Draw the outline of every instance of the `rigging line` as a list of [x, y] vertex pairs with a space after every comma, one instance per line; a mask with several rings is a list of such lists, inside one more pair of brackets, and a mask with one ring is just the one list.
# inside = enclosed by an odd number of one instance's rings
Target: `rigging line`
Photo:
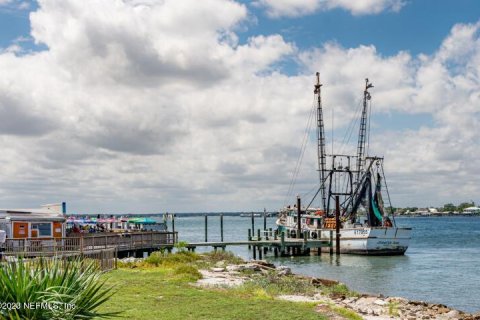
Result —
[[372, 102], [373, 101], [369, 100], [369, 116], [367, 121], [368, 121], [367, 141], [366, 154], [367, 157], [369, 154], [370, 135], [370, 128], [371, 120], [372, 106]]
[[332, 147], [331, 152], [333, 156], [334, 148], [334, 109], [336, 108], [331, 108], [332, 112], [332, 121], [331, 136], [331, 140], [332, 144], [331, 149]]
[[308, 134], [310, 130], [311, 129], [313, 116], [315, 112], [315, 98], [312, 104], [312, 107], [307, 122], [302, 140], [302, 142], [299, 156], [296, 163], [295, 167], [292, 173], [292, 178], [290, 182], [288, 190], [284, 200], [284, 201], [285, 206], [288, 199], [288, 198], [291, 194], [296, 183], [296, 182], [303, 158], [308, 140]]
[[357, 122], [359, 121], [360, 115], [362, 108], [362, 101], [360, 98], [357, 103], [357, 107], [355, 110], [354, 116], [350, 121], [349, 125], [343, 139], [340, 149], [340, 153], [343, 153], [343, 151], [346, 146], [350, 140], [351, 138]]
[[317, 188], [315, 185], [314, 187], [310, 189], [307, 193], [302, 194], [302, 198], [305, 198]]
[[315, 199], [318, 195], [322, 188], [325, 184], [326, 180], [327, 181], [331, 174], [331, 171], [325, 178], [320, 185], [320, 186], [312, 199], [308, 205], [306, 206], [305, 211], [309, 209], [311, 204], [313, 203]]
[[389, 203], [390, 211], [392, 218], [393, 222], [393, 226], [397, 227], [396, 226], [396, 223], [392, 205], [390, 196], [386, 179], [383, 166], [383, 161], [381, 164], [381, 168], [383, 179], [385, 186]]

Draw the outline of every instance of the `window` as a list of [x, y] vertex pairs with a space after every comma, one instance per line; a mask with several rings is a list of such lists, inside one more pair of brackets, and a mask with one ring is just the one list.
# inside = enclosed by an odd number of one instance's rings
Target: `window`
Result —
[[51, 223], [32, 223], [32, 224], [31, 228], [34, 229], [38, 230], [38, 237], [50, 237], [52, 236], [51, 227]]

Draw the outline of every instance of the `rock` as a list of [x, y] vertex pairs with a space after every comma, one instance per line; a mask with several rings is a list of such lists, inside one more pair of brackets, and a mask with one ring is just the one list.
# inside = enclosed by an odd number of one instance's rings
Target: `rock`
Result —
[[245, 266], [243, 265], [229, 265], [225, 267], [228, 272], [237, 272], [245, 270]]
[[447, 317], [451, 319], [452, 318], [456, 318], [460, 316], [460, 315], [459, 311], [455, 310], [452, 310], [448, 312], [444, 315]]
[[348, 297], [344, 299], [343, 302], [343, 303], [348, 304], [355, 302], [356, 298], [354, 297]]
[[279, 266], [276, 268], [278, 272], [278, 275], [288, 275], [292, 274], [291, 269], [289, 267], [283, 266]]
[[251, 264], [255, 264], [261, 267], [269, 268], [270, 269], [274, 269], [276, 268], [274, 264], [268, 262], [263, 260], [252, 260], [248, 263]]
[[215, 265], [215, 267], [225, 267], [225, 263], [226, 265], [225, 261], [221, 260], [223, 261], [218, 261]]
[[377, 305], [382, 306], [386, 305], [387, 303], [386, 301], [379, 299], [378, 299], [373, 302], [373, 303]]
[[225, 269], [221, 267], [215, 267], [211, 269], [213, 272], [223, 272]]
[[139, 259], [132, 257], [126, 257], [128, 258], [121, 259], [119, 260], [123, 263], [134, 263], [143, 259], [137, 258]]
[[447, 313], [451, 310], [449, 308], [445, 307], [441, 306], [443, 307], [439, 307], [437, 311], [438, 311], [439, 314]]

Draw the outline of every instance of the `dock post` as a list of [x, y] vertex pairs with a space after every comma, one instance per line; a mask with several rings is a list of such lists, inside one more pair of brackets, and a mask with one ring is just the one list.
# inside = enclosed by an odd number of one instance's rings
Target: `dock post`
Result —
[[258, 246], [258, 250], [259, 260], [262, 260], [262, 252], [263, 248], [260, 246]]
[[252, 229], [251, 227], [252, 231], [252, 236], [254, 235], [255, 225], [254, 218], [254, 214], [252, 211], [251, 216], [251, 223]]
[[[250, 229], [248, 229], [248, 241], [250, 242], [252, 239], [252, 230]], [[249, 251], [251, 249], [251, 245], [249, 243], [248, 247]]]
[[208, 216], [209, 215], [205, 214], [205, 223], [204, 221], [205, 229], [205, 242], [208, 242]]
[[278, 248], [276, 245], [274, 248], [274, 256], [277, 257], [278, 257]]
[[172, 232], [175, 233], [175, 215], [176, 214], [172, 213]]
[[223, 214], [220, 214], [220, 226], [221, 238], [221, 242], [225, 241], [224, 240], [223, 233]]
[[297, 227], [296, 238], [300, 238], [301, 236], [300, 237], [302, 227], [301, 226], [301, 200], [299, 196], [297, 196]]
[[340, 231], [340, 202], [338, 194], [336, 197], [336, 211], [335, 215], [336, 227], [336, 254], [339, 255], [340, 253], [340, 236], [341, 238]]
[[264, 231], [267, 230], [267, 219], [266, 212], [266, 208], [264, 208], [264, 213], [263, 218], [264, 222], [263, 220], [264, 224]]
[[256, 260], [256, 246], [253, 246], [253, 251], [252, 249], [253, 253], [253, 259]]
[[333, 230], [330, 230], [330, 255], [333, 255]]

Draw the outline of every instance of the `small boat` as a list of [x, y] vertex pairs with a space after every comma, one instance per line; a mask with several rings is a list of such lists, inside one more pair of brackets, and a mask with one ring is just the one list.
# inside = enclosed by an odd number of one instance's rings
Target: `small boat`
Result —
[[252, 217], [253, 214], [253, 217], [261, 217], [264, 215], [260, 213], [242, 213], [241, 212], [240, 217]]
[[[371, 156], [367, 155], [369, 136], [368, 127], [369, 102], [371, 97], [369, 89], [374, 87], [366, 78], [361, 115], [357, 151], [356, 155], [334, 154], [327, 155], [325, 151], [325, 137], [320, 78], [317, 72], [317, 80], [313, 90], [317, 101], [316, 105], [318, 154], [318, 167], [320, 187], [314, 197], [307, 206], [301, 206], [299, 197], [295, 206], [287, 206], [280, 210], [276, 222], [279, 232], [283, 232], [289, 237], [296, 238], [305, 236], [316, 239], [336, 239], [338, 233], [340, 240], [340, 253], [371, 255], [402, 255], [407, 250], [411, 236], [411, 228], [397, 227], [386, 183], [383, 168], [383, 157]], [[390, 207], [385, 208], [383, 200], [386, 192]], [[319, 208], [310, 207], [319, 195]], [[327, 159], [330, 164], [327, 168]]]

